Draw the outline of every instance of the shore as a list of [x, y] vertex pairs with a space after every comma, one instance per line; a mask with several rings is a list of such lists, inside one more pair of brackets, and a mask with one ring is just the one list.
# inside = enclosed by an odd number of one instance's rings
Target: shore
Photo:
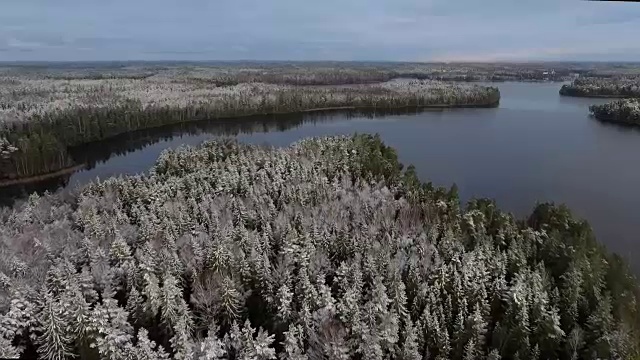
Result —
[[[122, 134], [169, 125], [203, 120], [228, 119], [259, 115], [305, 113], [334, 110], [382, 110], [430, 108], [436, 109], [498, 106], [500, 96], [499, 89], [492, 87], [416, 80], [406, 81], [392, 81], [375, 85], [365, 85], [321, 87], [245, 83], [233, 86], [219, 87], [209, 83], [172, 77], [167, 79], [122, 80], [45, 80], [17, 79], [0, 94], [0, 102], [5, 102], [5, 108], [0, 109], [0, 139], [6, 144], [10, 159], [6, 166], [0, 165], [0, 174], [4, 174], [4, 179], [29, 178], [73, 165], [68, 154], [68, 149], [85, 144], [100, 142]], [[52, 168], [51, 164], [58, 164], [58, 159], [70, 160]], [[19, 169], [12, 167], [12, 163], [25, 164]], [[17, 98], [10, 94], [23, 94]]]
[[597, 98], [614, 99], [618, 99], [633, 98], [633, 96], [615, 95], [586, 95], [570, 94], [566, 94], [560, 93], [561, 96], [573, 97], [584, 98]]
[[51, 179], [57, 177], [72, 174], [76, 172], [85, 168], [87, 164], [82, 164], [69, 167], [52, 172], [38, 175], [28, 177], [5, 180], [0, 180], [0, 188], [18, 185], [23, 185], [35, 183]]
[[[499, 100], [494, 102], [483, 104], [472, 104], [468, 103], [462, 104], [431, 104], [427, 105], [391, 106], [380, 107], [370, 106], [343, 106], [316, 108], [309, 109], [293, 112], [273, 112], [249, 115], [252, 116], [259, 116], [282, 115], [301, 113], [318, 113], [334, 111], [352, 111], [365, 110], [369, 111], [378, 109], [381, 111], [389, 110], [432, 109], [450, 109], [473, 108], [494, 108], [499, 106]], [[61, 169], [51, 172], [33, 175], [25, 177], [19, 177], [11, 179], [0, 180], [0, 188], [4, 188], [17, 185], [26, 185], [48, 180], [57, 177], [72, 174], [86, 167], [86, 164], [80, 164]], [[158, 125], [116, 134], [100, 140], [85, 143], [80, 145], [86, 145], [92, 143], [98, 143], [107, 142], [113, 138], [142, 130], [147, 130], [167, 126], [164, 124], [158, 124]], [[220, 118], [217, 120], [232, 120], [247, 117], [244, 115], [234, 116]], [[202, 119], [183, 121], [182, 123], [189, 123], [203, 121]]]
[[[420, 109], [426, 109], [430, 108], [439, 109], [445, 109], [449, 108], [453, 109], [458, 108], [491, 108], [499, 106], [499, 100], [495, 102], [484, 104], [437, 104], [413, 106], [411, 105], [407, 106], [385, 107], [365, 106], [353, 106], [335, 107], [317, 108], [299, 111], [302, 113], [342, 110], [373, 110], [378, 109], [382, 110], [409, 109], [413, 108]], [[268, 113], [263, 115], [269, 115], [292, 114], [288, 112], [281, 113]]]
[[609, 123], [622, 125], [624, 126], [635, 127], [640, 126], [640, 124], [634, 121], [619, 117], [604, 116], [600, 116], [593, 114], [592, 115], [596, 120]]
[[591, 78], [576, 78], [571, 84], [563, 85], [559, 92], [561, 95], [566, 96], [590, 98], [606, 98], [610, 99], [631, 98], [636, 98], [640, 97], [640, 92], [638, 89], [638, 79], [633, 77], [625, 78], [599, 78], [595, 77]]
[[600, 105], [592, 105], [589, 109], [592, 116], [601, 121], [635, 126], [640, 125], [640, 100], [636, 99], [623, 99]]

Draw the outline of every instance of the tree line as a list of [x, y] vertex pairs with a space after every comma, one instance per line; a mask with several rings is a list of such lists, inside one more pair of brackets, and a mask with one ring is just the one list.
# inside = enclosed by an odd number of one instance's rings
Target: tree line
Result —
[[0, 137], [13, 151], [2, 150], [4, 155], [0, 163], [0, 180], [31, 177], [74, 166], [76, 162], [69, 152], [69, 148], [110, 138], [124, 133], [167, 125], [210, 119], [233, 118], [262, 114], [274, 114], [333, 108], [371, 108], [375, 109], [416, 108], [427, 106], [497, 106], [500, 96], [498, 89], [478, 86], [461, 86], [429, 81], [393, 82], [375, 85], [343, 87], [302, 87], [256, 84], [243, 84], [221, 88], [214, 84], [161, 82], [142, 80], [120, 79], [116, 80], [48, 81], [25, 81], [25, 86], [18, 85], [5, 91], [0, 99], [0, 117], [5, 116], [4, 122], [0, 122]]
[[618, 76], [614, 77], [588, 77], [575, 79], [571, 84], [563, 85], [560, 90], [560, 94], [565, 96], [588, 97], [640, 97], [640, 77], [634, 76]]
[[105, 79], [169, 79], [181, 81], [196, 81], [214, 83], [221, 85], [236, 85], [241, 83], [256, 82], [286, 85], [336, 85], [384, 82], [399, 78], [410, 78], [451, 81], [498, 81], [567, 80], [572, 72], [587, 72], [586, 68], [571, 64], [479, 64], [372, 62], [272, 62], [268, 63], [240, 62], [165, 62], [161, 63], [137, 62], [128, 62], [105, 64], [91, 63], [32, 65], [0, 67], [0, 74], [41, 79], [71, 80], [86, 79], [100, 80]]

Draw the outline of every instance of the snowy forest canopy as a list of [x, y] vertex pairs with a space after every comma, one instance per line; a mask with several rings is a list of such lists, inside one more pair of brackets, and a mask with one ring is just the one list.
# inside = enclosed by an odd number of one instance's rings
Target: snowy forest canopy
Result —
[[[235, 118], [263, 114], [278, 114], [334, 108], [351, 109], [371, 108], [384, 110], [404, 108], [443, 107], [495, 107], [499, 105], [500, 94], [498, 88], [492, 87], [425, 80], [395, 80], [382, 83], [341, 86], [302, 86], [264, 83], [251, 81], [244, 83], [221, 84], [215, 77], [219, 73], [212, 69], [201, 72], [192, 72], [187, 69], [180, 68], [161, 72], [149, 77], [82, 78], [64, 79], [36, 76], [27, 72], [0, 74], [0, 185], [22, 179], [26, 181], [79, 166], [72, 154], [75, 147], [107, 140], [119, 135], [147, 129], [203, 120]], [[71, 72], [78, 76], [90, 76], [81, 70]], [[326, 72], [317, 73], [307, 70], [311, 75], [328, 76]]]
[[112, 179], [92, 184], [73, 195], [34, 195], [24, 203], [0, 213], [0, 357], [39, 356], [46, 359], [79, 358], [124, 359], [484, 359], [633, 359], [638, 357], [638, 286], [625, 263], [596, 242], [587, 223], [573, 217], [565, 207], [541, 203], [524, 222], [498, 210], [490, 200], [474, 200], [462, 208], [455, 189], [446, 190], [418, 182], [412, 167], [403, 170], [394, 151], [374, 136], [307, 139], [282, 150], [221, 141], [165, 152], [148, 175]]
[[595, 77], [588, 77], [575, 79], [572, 83], [563, 85], [560, 91], [560, 95], [582, 97], [640, 97], [640, 76], [636, 75], [634, 76], [619, 76], [607, 78]]
[[623, 99], [600, 105], [594, 105], [590, 106], [590, 111], [593, 116], [600, 120], [630, 125], [640, 125], [640, 99]]

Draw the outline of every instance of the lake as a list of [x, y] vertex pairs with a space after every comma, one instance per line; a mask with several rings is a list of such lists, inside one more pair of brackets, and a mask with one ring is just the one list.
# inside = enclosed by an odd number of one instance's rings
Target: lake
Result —
[[640, 190], [640, 168], [633, 165], [640, 150], [640, 130], [599, 122], [588, 116], [588, 105], [608, 100], [561, 97], [558, 93], [560, 83], [495, 83], [500, 89], [502, 98], [499, 108], [483, 109], [456, 109], [405, 114], [370, 115], [337, 113], [323, 114], [298, 114], [283, 116], [265, 116], [239, 120], [201, 122], [129, 134], [104, 144], [91, 145], [75, 151], [75, 156], [90, 164], [91, 168], [51, 182], [45, 186], [78, 186], [94, 179], [123, 174], [132, 174], [147, 171], [163, 149], [197, 144], [217, 136], [236, 136], [242, 142], [285, 146], [304, 137], [360, 133], [379, 133], [386, 144], [394, 147], [404, 165], [413, 164], [422, 180], [443, 186], [458, 185], [461, 198], [486, 197], [495, 199], [501, 208], [520, 217], [528, 215], [538, 201], [552, 201], [566, 204], [579, 216], [589, 221], [601, 242], [630, 261], [636, 272], [640, 272], [640, 243], [637, 235], [640, 231]]

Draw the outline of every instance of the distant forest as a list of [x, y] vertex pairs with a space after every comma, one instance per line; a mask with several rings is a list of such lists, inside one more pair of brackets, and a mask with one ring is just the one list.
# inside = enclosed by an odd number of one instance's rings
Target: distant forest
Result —
[[590, 97], [640, 97], [640, 76], [627, 77], [600, 78], [579, 78], [575, 80], [570, 84], [561, 86], [560, 94], [567, 96]]

